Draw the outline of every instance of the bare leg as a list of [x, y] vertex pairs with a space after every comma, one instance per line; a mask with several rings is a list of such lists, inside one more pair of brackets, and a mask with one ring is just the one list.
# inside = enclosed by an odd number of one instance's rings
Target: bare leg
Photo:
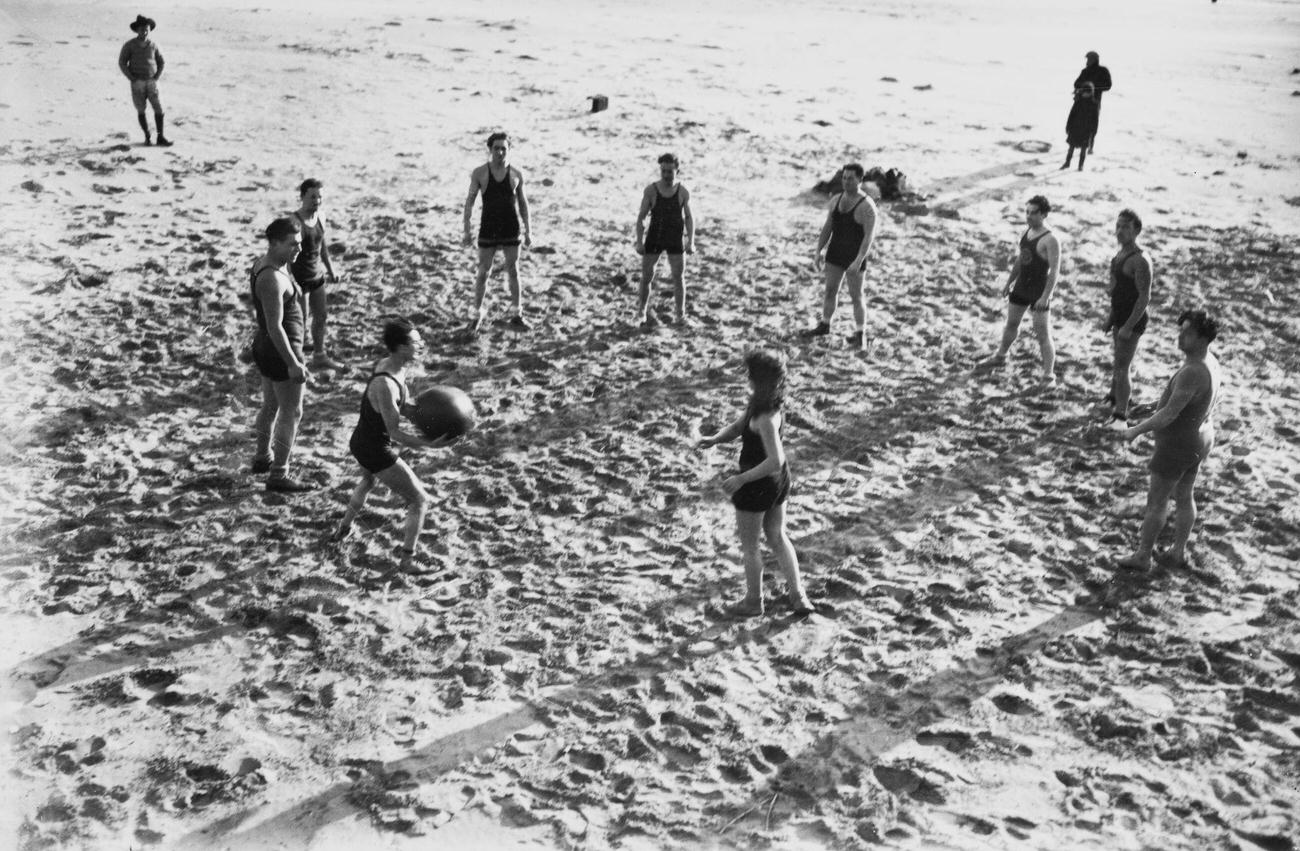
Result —
[[746, 616], [763, 614], [762, 583], [763, 568], [759, 548], [759, 537], [764, 515], [760, 513], [736, 510], [737, 532], [741, 544], [746, 583], [746, 594], [743, 600], [731, 608], [735, 614]]
[[1114, 358], [1111, 388], [1114, 404], [1112, 415], [1116, 418], [1127, 419], [1131, 396], [1131, 367], [1141, 336], [1135, 335], [1126, 340], [1121, 339], [1117, 334], [1113, 334], [1113, 344]]
[[1055, 382], [1055, 376], [1054, 370], [1056, 355], [1054, 343], [1051, 335], [1050, 318], [1050, 311], [1032, 310], [1032, 316], [1033, 326], [1038, 339], [1043, 369], [1042, 376], [1044, 382]]
[[338, 528], [333, 537], [337, 541], [343, 540], [350, 532], [353, 523], [365, 504], [366, 500], [376, 481], [375, 476], [371, 473], [362, 468], [362, 474], [350, 497], [347, 508]]
[[773, 550], [778, 564], [786, 580], [788, 594], [795, 611], [801, 613], [811, 612], [813, 608], [807, 597], [802, 585], [797, 555], [785, 529], [785, 504], [779, 504], [768, 510], [763, 516], [763, 530], [770, 546]]
[[290, 457], [302, 415], [303, 384], [291, 380], [272, 382], [278, 408], [272, 438], [272, 459], [271, 473], [272, 477], [287, 477]]
[[679, 324], [686, 320], [686, 290], [684, 280], [684, 254], [669, 254], [668, 259], [673, 282], [675, 318]]
[[1121, 567], [1147, 569], [1150, 565], [1155, 542], [1167, 519], [1170, 497], [1176, 484], [1175, 480], [1151, 473], [1146, 510], [1140, 533], [1139, 545], [1135, 553], [1118, 561]]
[[1182, 564], [1186, 558], [1186, 547], [1197, 517], [1197, 508], [1194, 497], [1194, 486], [1200, 465], [1198, 464], [1183, 475], [1174, 489], [1173, 496], [1175, 504], [1174, 541], [1167, 554], [1169, 561], [1176, 566]]
[[857, 330], [865, 329], [865, 305], [863, 295], [864, 276], [862, 271], [856, 267], [846, 271], [853, 312]]
[[1028, 306], [1008, 302], [1008, 310], [1001, 341], [997, 350], [994, 354], [980, 363], [981, 366], [993, 366], [1003, 362], [1018, 336], [1020, 325]]
[[325, 284], [306, 294], [311, 318], [311, 335], [315, 348], [315, 359], [319, 360], [323, 358], [326, 352], [325, 341], [325, 333], [327, 316]]
[[829, 325], [837, 307], [839, 293], [845, 273], [845, 269], [827, 262], [824, 267], [824, 278], [825, 284], [822, 317], [823, 323]]
[[476, 333], [480, 328], [485, 317], [485, 310], [484, 305], [487, 281], [497, 249], [480, 247], [478, 251], [478, 265], [475, 282], [474, 309], [474, 317], [471, 321], [470, 330]]
[[503, 248], [505, 266], [512, 303], [515, 316], [522, 317], [522, 292], [518, 262], [520, 250], [518, 245]]
[[642, 267], [640, 283], [638, 294], [638, 304], [636, 322], [641, 323], [648, 321], [649, 304], [655, 277], [655, 271], [659, 255], [658, 253], [643, 253], [642, 258]]
[[254, 460], [270, 460], [272, 431], [278, 409], [278, 399], [273, 382], [264, 376], [261, 379], [261, 405], [255, 421], [256, 446]]
[[426, 517], [429, 503], [429, 497], [422, 484], [405, 461], [399, 459], [396, 463], [377, 474], [377, 478], [406, 501], [407, 507], [404, 529], [404, 554], [410, 554], [403, 559], [414, 556], [415, 549]]

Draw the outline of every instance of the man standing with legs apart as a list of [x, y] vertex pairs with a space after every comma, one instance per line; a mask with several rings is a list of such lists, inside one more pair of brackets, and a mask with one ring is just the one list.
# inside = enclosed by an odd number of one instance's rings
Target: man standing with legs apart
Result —
[[325, 238], [325, 226], [319, 212], [321, 206], [323, 183], [311, 177], [299, 186], [300, 206], [293, 214], [301, 229], [302, 247], [292, 266], [293, 276], [305, 294], [304, 315], [311, 316], [311, 338], [314, 343], [313, 368], [341, 370], [344, 365], [328, 357], [325, 339], [327, 316], [326, 283], [337, 283], [338, 278], [333, 268]]
[[[660, 179], [645, 188], [635, 227], [636, 250], [643, 258], [637, 320], [644, 328], [658, 325], [658, 318], [649, 305], [659, 255], [667, 253], [674, 286], [675, 322], [680, 325], [688, 324], [684, 278], [684, 254], [694, 253], [694, 223], [690, 205], [690, 194], [686, 187], [676, 181], [680, 163], [674, 154], [666, 153], [659, 157]], [[650, 218], [648, 235], [643, 224], [648, 214]]]
[[487, 279], [497, 252], [503, 252], [514, 312], [509, 324], [521, 330], [531, 327], [522, 315], [522, 296], [518, 265], [521, 222], [524, 247], [531, 247], [531, 232], [529, 210], [522, 171], [509, 164], [510, 138], [505, 132], [495, 132], [488, 137], [489, 161], [472, 171], [468, 195], [464, 208], [464, 244], [472, 245], [471, 221], [474, 204], [480, 192], [483, 197], [478, 243], [478, 261], [475, 296], [475, 315], [469, 327], [471, 334], [479, 331], [485, 317], [484, 301]]
[[300, 250], [301, 240], [298, 223], [290, 217], [275, 219], [266, 230], [268, 252], [255, 262], [249, 276], [257, 324], [253, 348], [254, 361], [261, 375], [262, 403], [256, 421], [256, 451], [252, 466], [254, 474], [271, 473], [266, 482], [266, 490], [291, 493], [311, 490], [310, 486], [289, 478], [289, 460], [301, 418], [303, 393], [308, 377], [302, 350], [304, 327], [301, 305], [302, 294], [288, 267]]
[[815, 254], [815, 267], [820, 270], [824, 269], [824, 295], [821, 321], [813, 328], [803, 333], [807, 338], [830, 334], [831, 320], [836, 309], [841, 283], [847, 276], [857, 330], [846, 337], [851, 347], [858, 349], [865, 348], [865, 306], [863, 296], [863, 279], [867, 255], [873, 241], [877, 215], [876, 203], [860, 188], [866, 171], [856, 162], [844, 166], [841, 172], [842, 192], [831, 199], [827, 218], [820, 233]]
[[1124, 209], [1118, 214], [1115, 233], [1120, 247], [1110, 266], [1110, 314], [1104, 330], [1111, 332], [1113, 341], [1113, 371], [1110, 390], [1106, 400], [1111, 406], [1112, 421], [1127, 422], [1131, 395], [1130, 369], [1140, 339], [1148, 324], [1147, 307], [1150, 301], [1153, 274], [1151, 264], [1137, 244], [1137, 238], [1142, 229], [1142, 222], [1137, 213], [1130, 209]]
[[1164, 555], [1168, 563], [1174, 566], [1186, 566], [1186, 546], [1196, 519], [1196, 508], [1193, 489], [1200, 466], [1212, 448], [1215, 435], [1212, 416], [1219, 400], [1222, 383], [1222, 372], [1216, 357], [1208, 351], [1218, 332], [1217, 322], [1202, 310], [1188, 310], [1179, 317], [1178, 348], [1186, 355], [1184, 364], [1169, 382], [1157, 410], [1147, 419], [1123, 432], [1124, 440], [1129, 441], [1146, 432], [1154, 432], [1154, 452], [1149, 463], [1151, 475], [1146, 508], [1137, 551], [1117, 563], [1123, 568], [1144, 569], [1150, 567], [1156, 540], [1166, 522], [1171, 495], [1176, 505], [1174, 543]]
[[155, 21], [138, 14], [135, 22], [129, 25], [137, 35], [124, 44], [119, 55], [119, 69], [131, 82], [132, 100], [138, 115], [138, 122], [145, 135], [145, 145], [153, 144], [145, 112], [146, 101], [152, 106], [157, 130], [157, 143], [161, 146], [170, 146], [174, 144], [164, 136], [164, 117], [157, 89], [157, 81], [163, 73], [164, 61], [162, 54], [151, 38], [151, 31], [157, 27]]
[[402, 431], [401, 416], [411, 410], [406, 383], [408, 365], [416, 363], [425, 346], [420, 334], [405, 318], [386, 322], [383, 331], [383, 344], [390, 354], [376, 364], [362, 397], [359, 419], [350, 441], [350, 449], [361, 468], [361, 476], [350, 498], [346, 512], [333, 538], [336, 543], [346, 538], [376, 481], [381, 481], [406, 502], [407, 506], [400, 569], [413, 571], [417, 562], [417, 545], [430, 501], [425, 487], [407, 463], [397, 455], [394, 444], [423, 448], [436, 448], [448, 445], [454, 439], [445, 437], [431, 440]]
[[1002, 365], [1017, 336], [1025, 312], [1031, 309], [1034, 330], [1038, 340], [1043, 363], [1040, 387], [1049, 388], [1055, 385], [1055, 350], [1050, 327], [1050, 303], [1057, 281], [1060, 263], [1060, 246], [1056, 236], [1043, 224], [1052, 207], [1042, 195], [1029, 199], [1025, 209], [1027, 228], [1020, 241], [1018, 252], [1001, 295], [1008, 298], [1008, 312], [1001, 343], [995, 353], [978, 364], [978, 368], [988, 368]]

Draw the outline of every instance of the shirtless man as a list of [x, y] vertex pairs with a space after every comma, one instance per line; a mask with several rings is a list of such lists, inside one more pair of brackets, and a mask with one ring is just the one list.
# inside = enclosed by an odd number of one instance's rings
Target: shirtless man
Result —
[[1112, 421], [1127, 422], [1131, 392], [1130, 369], [1140, 339], [1148, 324], [1147, 307], [1150, 301], [1152, 281], [1152, 265], [1136, 242], [1143, 226], [1140, 217], [1132, 209], [1124, 209], [1118, 214], [1115, 232], [1120, 248], [1110, 265], [1110, 313], [1103, 330], [1111, 332], [1113, 343], [1113, 365], [1110, 391], [1105, 400], [1110, 404]]
[[[635, 242], [637, 253], [642, 256], [642, 268], [638, 307], [637, 322], [644, 327], [652, 327], [658, 324], [658, 317], [649, 307], [656, 266], [661, 254], [667, 253], [674, 286], [675, 321], [679, 325], [688, 323], [684, 277], [684, 254], [694, 253], [694, 225], [688, 189], [677, 181], [679, 162], [675, 154], [667, 153], [659, 157], [660, 179], [645, 188], [635, 226]], [[647, 214], [650, 218], [648, 235], [644, 227]]]
[[475, 294], [475, 316], [470, 325], [469, 332], [477, 334], [485, 318], [484, 302], [487, 278], [498, 250], [503, 252], [514, 312], [509, 324], [521, 330], [531, 327], [522, 315], [522, 296], [518, 268], [521, 222], [524, 247], [531, 247], [531, 230], [528, 205], [522, 172], [509, 164], [510, 138], [505, 132], [495, 132], [488, 137], [489, 161], [473, 170], [464, 210], [464, 245], [472, 246], [471, 222], [473, 207], [478, 196], [482, 194], [483, 200], [478, 241], [478, 263]]
[[1155, 542], [1167, 519], [1170, 496], [1176, 505], [1174, 542], [1163, 556], [1173, 566], [1186, 566], [1186, 546], [1197, 515], [1193, 489], [1200, 466], [1212, 449], [1215, 435], [1212, 417], [1219, 400], [1222, 384], [1222, 372], [1216, 357], [1208, 350], [1218, 333], [1218, 323], [1203, 310], [1187, 310], [1179, 318], [1178, 348], [1185, 354], [1185, 362], [1169, 382], [1157, 409], [1148, 419], [1123, 431], [1124, 440], [1129, 441], [1146, 432], [1154, 432], [1154, 452], [1148, 466], [1151, 474], [1146, 510], [1137, 551], [1117, 562], [1122, 568], [1145, 569], [1151, 565]]
[[1055, 350], [1050, 327], [1050, 313], [1051, 297], [1056, 286], [1060, 263], [1060, 246], [1056, 236], [1043, 224], [1052, 207], [1042, 195], [1030, 198], [1025, 207], [1027, 229], [1020, 241], [1018, 253], [1013, 261], [1002, 295], [1008, 299], [1008, 312], [1001, 342], [995, 353], [977, 364], [977, 368], [989, 368], [1004, 365], [1008, 352], [1018, 336], [1020, 324], [1026, 311], [1032, 310], [1034, 330], [1039, 343], [1043, 369], [1040, 386], [1048, 389], [1055, 385]]
[[842, 192], [831, 199], [826, 220], [820, 232], [815, 254], [815, 268], [824, 271], [824, 294], [821, 320], [815, 327], [804, 332], [808, 338], [830, 334], [830, 323], [836, 308], [842, 281], [847, 277], [857, 330], [847, 336], [850, 346], [859, 349], [865, 348], [865, 306], [863, 298], [863, 278], [867, 256], [873, 240], [877, 215], [876, 203], [860, 188], [866, 171], [856, 162], [844, 166], [841, 172]]
[[319, 212], [322, 201], [322, 182], [310, 177], [299, 186], [300, 206], [292, 215], [301, 227], [302, 247], [292, 265], [293, 276], [305, 294], [304, 315], [311, 314], [311, 338], [314, 342], [313, 368], [341, 370], [344, 365], [328, 357], [325, 341], [325, 333], [327, 318], [326, 283], [337, 283], [338, 279], [333, 267], [325, 237], [324, 221]]
[[153, 144], [145, 112], [146, 102], [152, 106], [157, 130], [157, 145], [170, 147], [173, 143], [164, 136], [164, 117], [158, 93], [157, 82], [164, 70], [164, 58], [150, 36], [156, 25], [155, 21], [138, 14], [136, 20], [129, 26], [137, 35], [125, 43], [119, 54], [119, 69], [131, 83], [132, 100], [138, 115], [138, 122], [145, 135], [145, 145]]
[[301, 420], [303, 391], [309, 377], [302, 352], [304, 327], [301, 305], [302, 294], [288, 267], [302, 248], [299, 226], [294, 219], [286, 217], [274, 220], [266, 229], [267, 253], [255, 262], [250, 272], [250, 283], [257, 325], [253, 346], [253, 359], [261, 375], [262, 404], [255, 422], [256, 448], [252, 469], [254, 474], [271, 473], [266, 482], [266, 490], [290, 493], [307, 491], [312, 487], [288, 477], [289, 459]]

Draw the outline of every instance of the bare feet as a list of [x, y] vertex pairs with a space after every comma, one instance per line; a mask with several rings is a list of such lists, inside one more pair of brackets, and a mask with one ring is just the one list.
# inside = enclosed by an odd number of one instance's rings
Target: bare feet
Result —
[[977, 361], [974, 368], [977, 370], [986, 370], [1004, 366], [1006, 363], [1006, 355], [994, 354]]
[[1151, 558], [1150, 554], [1144, 554], [1136, 551], [1134, 554], [1118, 560], [1116, 565], [1122, 568], [1134, 570], [1149, 570], [1151, 566]]
[[761, 600], [754, 601], [747, 597], [739, 602], [728, 606], [725, 610], [727, 615], [732, 617], [743, 618], [761, 616], [764, 612], [763, 604]]
[[796, 615], [807, 615], [815, 613], [816, 609], [801, 589], [798, 593], [791, 592], [789, 597], [792, 608]]

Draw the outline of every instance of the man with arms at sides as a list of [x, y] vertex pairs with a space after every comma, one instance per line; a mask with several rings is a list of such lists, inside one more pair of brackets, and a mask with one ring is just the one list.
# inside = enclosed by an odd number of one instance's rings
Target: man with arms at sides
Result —
[[1184, 364], [1170, 381], [1155, 412], [1146, 420], [1121, 432], [1127, 442], [1146, 432], [1154, 433], [1154, 451], [1148, 466], [1151, 474], [1145, 515], [1136, 552], [1118, 561], [1121, 567], [1146, 570], [1151, 564], [1156, 539], [1165, 525], [1171, 495], [1175, 503], [1175, 528], [1173, 544], [1163, 556], [1173, 566], [1186, 566], [1186, 546], [1197, 516], [1193, 488], [1201, 465], [1213, 447], [1215, 435], [1212, 416], [1219, 401], [1223, 380], [1221, 367], [1209, 347], [1218, 336], [1218, 323], [1203, 310], [1187, 310], [1179, 318], [1178, 346], [1185, 356]]
[[860, 187], [866, 172], [859, 163], [849, 163], [841, 171], [842, 192], [831, 199], [827, 217], [819, 236], [815, 254], [815, 267], [824, 271], [824, 293], [821, 319], [815, 327], [804, 332], [805, 337], [825, 336], [830, 333], [830, 324], [835, 311], [842, 282], [847, 277], [857, 330], [847, 336], [850, 346], [857, 349], [865, 348], [865, 306], [863, 296], [863, 280], [867, 255], [873, 241], [878, 211], [874, 202]]
[[1055, 385], [1055, 350], [1050, 327], [1050, 306], [1059, 271], [1061, 251], [1057, 237], [1044, 223], [1052, 208], [1046, 197], [1040, 195], [1030, 198], [1026, 205], [1025, 212], [1027, 228], [1020, 241], [1018, 251], [1001, 294], [1008, 299], [1007, 317], [1000, 345], [995, 353], [978, 364], [977, 368], [990, 368], [1002, 365], [1019, 332], [1019, 327], [1026, 311], [1032, 311], [1033, 325], [1039, 344], [1042, 361], [1041, 387], [1049, 388]]
[[1143, 226], [1140, 217], [1132, 209], [1124, 209], [1118, 214], [1115, 232], [1120, 247], [1110, 266], [1110, 313], [1104, 330], [1111, 332], [1113, 344], [1113, 365], [1110, 391], [1105, 400], [1111, 404], [1112, 421], [1127, 422], [1131, 395], [1131, 365], [1141, 337], [1148, 324], [1147, 308], [1150, 303], [1153, 273], [1151, 263], [1136, 242]]
[[314, 343], [313, 368], [341, 370], [344, 365], [328, 357], [326, 345], [327, 305], [325, 283], [337, 283], [338, 279], [332, 264], [326, 239], [324, 222], [320, 212], [323, 194], [323, 184], [315, 178], [308, 178], [299, 186], [300, 206], [292, 215], [301, 227], [302, 248], [292, 265], [292, 272], [305, 297], [304, 314], [311, 316], [311, 338]]
[[[636, 251], [642, 256], [642, 269], [638, 303], [637, 322], [644, 327], [658, 325], [658, 317], [649, 307], [657, 262], [661, 254], [667, 253], [674, 286], [675, 321], [679, 324], [688, 323], [684, 277], [684, 254], [694, 253], [694, 222], [690, 206], [690, 191], [677, 180], [679, 162], [675, 154], [667, 153], [659, 157], [660, 179], [645, 188], [635, 226]], [[647, 214], [650, 218], [648, 234], [644, 226]]]
[[302, 294], [288, 267], [300, 250], [301, 238], [297, 221], [285, 217], [274, 220], [266, 229], [268, 252], [255, 262], [249, 275], [257, 327], [253, 348], [253, 359], [261, 375], [262, 404], [255, 422], [256, 448], [252, 469], [255, 474], [271, 473], [266, 482], [266, 490], [290, 493], [308, 491], [311, 487], [289, 477], [289, 461], [301, 418], [303, 393], [308, 376], [302, 350], [304, 326], [301, 307]]
[[474, 204], [480, 193], [483, 198], [478, 242], [478, 265], [475, 286], [475, 315], [469, 327], [470, 333], [478, 333], [485, 318], [484, 303], [487, 279], [497, 252], [503, 253], [514, 312], [509, 324], [523, 331], [531, 327], [522, 315], [522, 295], [518, 265], [521, 223], [523, 246], [531, 247], [531, 229], [529, 211], [522, 172], [509, 163], [510, 138], [505, 132], [495, 132], [488, 137], [489, 160], [473, 170], [464, 210], [464, 244], [472, 245], [471, 221]]
[[124, 44], [119, 54], [119, 69], [131, 82], [132, 101], [137, 113], [139, 124], [145, 135], [145, 145], [153, 144], [145, 112], [146, 102], [152, 106], [157, 130], [157, 143], [161, 146], [170, 146], [174, 144], [164, 136], [164, 117], [158, 93], [157, 82], [164, 70], [164, 57], [151, 38], [151, 31], [157, 27], [155, 21], [138, 14], [135, 22], [129, 25], [137, 34]]

